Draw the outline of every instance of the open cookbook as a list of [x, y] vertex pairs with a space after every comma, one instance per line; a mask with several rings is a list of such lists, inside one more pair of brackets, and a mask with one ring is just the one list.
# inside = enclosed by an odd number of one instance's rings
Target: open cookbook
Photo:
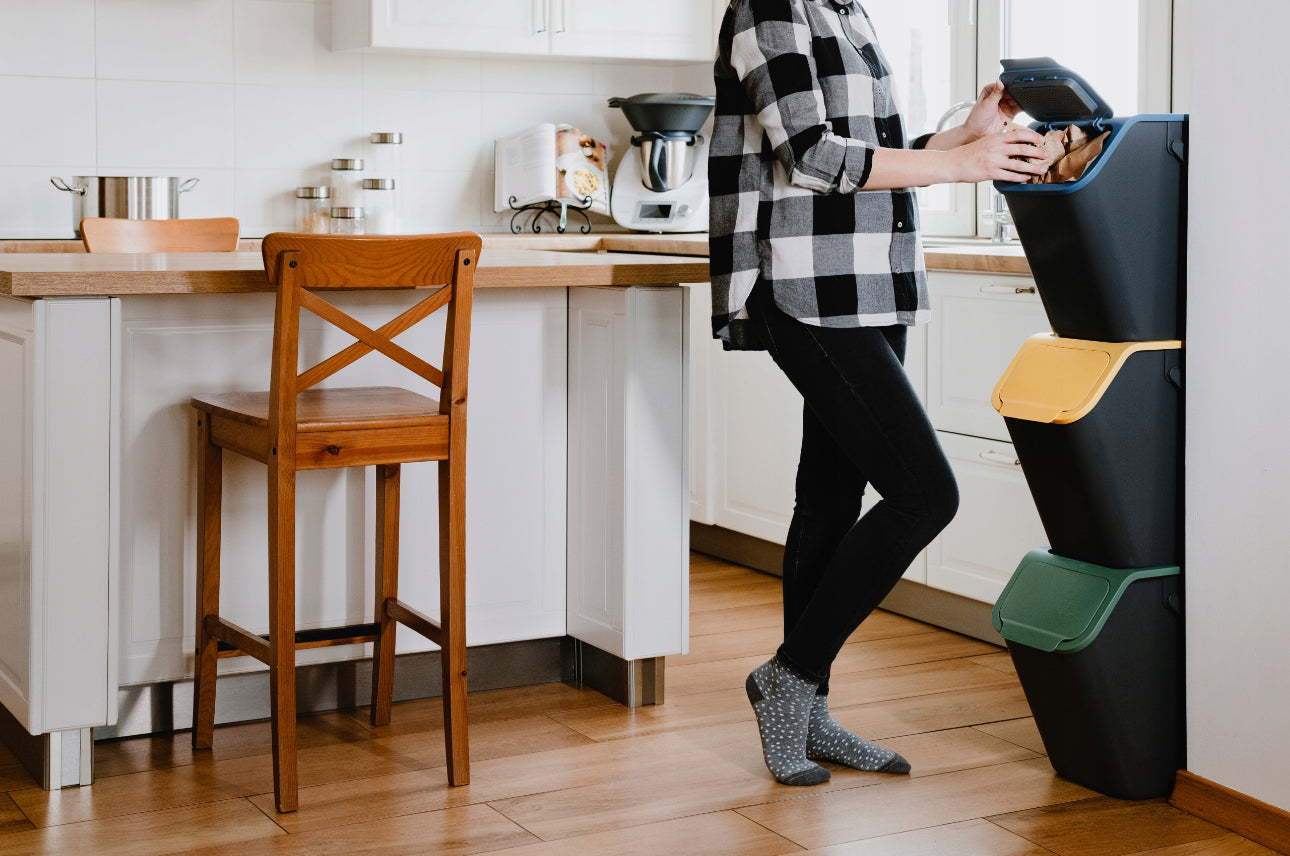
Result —
[[543, 123], [499, 139], [495, 142], [495, 193], [494, 210], [500, 212], [536, 203], [555, 202], [604, 214], [608, 214], [609, 190], [607, 171], [607, 148], [569, 124]]

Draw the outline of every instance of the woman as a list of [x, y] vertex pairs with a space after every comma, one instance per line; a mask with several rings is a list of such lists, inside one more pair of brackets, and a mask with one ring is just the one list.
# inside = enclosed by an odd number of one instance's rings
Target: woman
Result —
[[[856, 0], [731, 0], [722, 25], [715, 68], [716, 106], [709, 160], [710, 242], [715, 335], [728, 349], [767, 350], [804, 397], [803, 438], [796, 485], [796, 503], [784, 557], [784, 640], [773, 658], [751, 673], [745, 684], [757, 718], [767, 767], [780, 782], [792, 785], [820, 784], [831, 776], [817, 759], [877, 772], [908, 773], [906, 760], [843, 729], [828, 713], [829, 667], [849, 636], [889, 592], [914, 558], [952, 518], [959, 502], [953, 474], [903, 367], [907, 325], [926, 323], [930, 312], [913, 187], [941, 182], [1022, 181], [1044, 169], [1025, 160], [1041, 154], [1043, 137], [1027, 129], [1000, 133], [1019, 110], [997, 82], [985, 88], [962, 126], [907, 142], [892, 93], [892, 77], [867, 15]], [[859, 508], [867, 484], [883, 497], [862, 519]]]

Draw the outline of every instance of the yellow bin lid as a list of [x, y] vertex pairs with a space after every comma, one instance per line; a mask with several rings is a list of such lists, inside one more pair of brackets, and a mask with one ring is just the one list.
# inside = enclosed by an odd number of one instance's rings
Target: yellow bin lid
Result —
[[1128, 357], [1137, 352], [1176, 349], [1183, 347], [1181, 341], [1131, 342], [1100, 342], [1060, 338], [1053, 334], [1037, 334], [1024, 342], [993, 391], [992, 404], [1002, 416], [1043, 423], [1068, 424], [1081, 419], [1094, 408]]

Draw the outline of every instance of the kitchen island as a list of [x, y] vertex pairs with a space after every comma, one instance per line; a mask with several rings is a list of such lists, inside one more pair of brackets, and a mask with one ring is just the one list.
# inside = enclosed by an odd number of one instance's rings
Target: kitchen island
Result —
[[[187, 402], [193, 393], [266, 388], [274, 303], [257, 253], [130, 255], [62, 253], [0, 254], [0, 703], [22, 729], [38, 738], [46, 787], [89, 783], [92, 728], [119, 734], [125, 720], [149, 727], [186, 727], [193, 641], [195, 419]], [[577, 662], [612, 685], [610, 692], [633, 706], [662, 699], [662, 657], [687, 650], [689, 294], [678, 284], [707, 281], [707, 259], [618, 252], [499, 249], [485, 247], [476, 276], [471, 359], [471, 416], [467, 474], [468, 644], [473, 648], [572, 638]], [[356, 622], [370, 610], [372, 474], [356, 469], [301, 474], [298, 623], [303, 628]], [[225, 614], [251, 629], [267, 626], [263, 469], [250, 461], [226, 462], [224, 509]], [[435, 466], [426, 464], [404, 470], [402, 551], [408, 599], [430, 614], [438, 607], [434, 572], [417, 579], [414, 568], [437, 562]], [[346, 293], [336, 302], [374, 327], [414, 301], [407, 293]], [[339, 385], [393, 382], [417, 386], [380, 361], [364, 360], [334, 378]], [[302, 350], [319, 357], [349, 344], [342, 333], [302, 321]], [[300, 652], [301, 664], [353, 662], [364, 650], [342, 646]], [[403, 345], [435, 352], [442, 327], [411, 331]], [[353, 671], [331, 674], [330, 698], [355, 697]], [[255, 677], [259, 664], [237, 657], [221, 661], [221, 673]], [[403, 633], [399, 651], [414, 657], [429, 645]], [[240, 710], [221, 708], [221, 721], [255, 715], [257, 701]]]

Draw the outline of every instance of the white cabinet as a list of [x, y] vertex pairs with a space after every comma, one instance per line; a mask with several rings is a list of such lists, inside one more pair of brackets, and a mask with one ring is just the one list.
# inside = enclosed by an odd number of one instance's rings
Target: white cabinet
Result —
[[648, 659], [688, 651], [688, 439], [688, 338], [686, 292], [678, 287], [574, 288], [569, 291], [568, 518], [567, 634], [626, 660]]
[[487, 3], [464, 3], [459, 0], [332, 0], [332, 50], [370, 49], [387, 52], [461, 53], [682, 61], [711, 60], [715, 46], [712, 5], [694, 0], [655, 0], [647, 5], [629, 0], [499, 0]]
[[957, 516], [927, 550], [927, 585], [972, 599], [994, 603], [1024, 553], [1048, 545], [1046, 536], [1003, 421], [990, 402], [992, 390], [1023, 341], [1031, 335], [1049, 330], [1047, 318], [1031, 277], [931, 271], [928, 278], [934, 317], [928, 329], [928, 412], [956, 476], [961, 498]]
[[954, 519], [927, 549], [926, 584], [932, 587], [975, 600], [993, 603], [999, 596], [1022, 557], [1030, 550], [1047, 547], [1047, 537], [1040, 521], [1014, 449], [1011, 443], [939, 431], [939, 438], [953, 469], [960, 493], [960, 508]]

